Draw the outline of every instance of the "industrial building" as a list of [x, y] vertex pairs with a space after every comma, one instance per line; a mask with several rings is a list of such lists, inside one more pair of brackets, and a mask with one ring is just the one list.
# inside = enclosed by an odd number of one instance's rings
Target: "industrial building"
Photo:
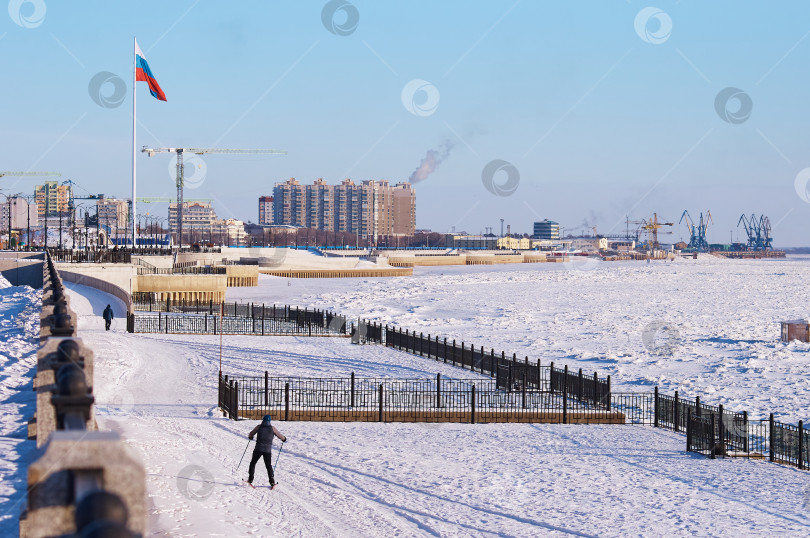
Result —
[[559, 231], [560, 230], [559, 223], [545, 219], [539, 222], [534, 222], [533, 238], [537, 239], [554, 241], [559, 240], [560, 236]]
[[286, 225], [355, 234], [362, 238], [376, 240], [380, 236], [406, 236], [415, 233], [415, 193], [409, 183], [401, 183], [391, 186], [388, 181], [369, 180], [356, 185], [350, 178], [337, 185], [329, 185], [322, 179], [315, 180], [312, 185], [303, 185], [292, 178], [285, 182], [276, 184], [272, 198], [273, 224]]

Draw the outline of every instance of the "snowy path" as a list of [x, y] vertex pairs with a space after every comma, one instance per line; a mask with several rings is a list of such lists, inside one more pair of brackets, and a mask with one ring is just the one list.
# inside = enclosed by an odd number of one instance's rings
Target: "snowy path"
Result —
[[18, 516], [25, 500], [27, 464], [33, 459], [34, 443], [27, 440], [27, 421], [32, 417], [35, 410], [35, 394], [31, 389], [35, 371], [39, 332], [40, 292], [29, 287], [10, 286], [4, 278], [0, 276], [0, 536], [18, 535]]
[[[257, 490], [244, 485], [247, 463], [234, 472], [255, 421], [226, 421], [215, 408], [215, 384], [219, 351], [217, 338], [127, 334], [118, 318], [110, 334], [104, 331], [99, 314], [109, 298], [90, 288], [71, 285], [72, 306], [80, 313], [80, 335], [97, 351], [96, 394], [100, 427], [120, 431], [145, 461], [152, 507], [150, 525], [152, 535], [193, 536], [336, 536], [627, 535], [739, 535], [808, 534], [808, 473], [759, 461], [710, 460], [683, 452], [685, 437], [640, 426], [389, 424], [277, 422], [277, 427], [290, 439], [283, 449], [277, 475], [281, 485], [270, 493], [262, 463], [257, 468]], [[433, 374], [444, 365], [373, 346], [352, 346], [344, 339], [318, 338], [226, 337], [224, 370], [259, 371], [270, 369], [279, 375], [320, 375], [333, 368], [336, 376], [354, 369], [380, 376], [408, 372]], [[344, 355], [354, 358], [351, 362], [337, 360]]]

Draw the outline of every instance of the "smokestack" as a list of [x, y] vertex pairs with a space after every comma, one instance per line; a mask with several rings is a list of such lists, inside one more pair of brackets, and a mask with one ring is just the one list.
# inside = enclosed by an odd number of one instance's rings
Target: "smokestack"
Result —
[[441, 143], [437, 148], [428, 150], [425, 157], [422, 160], [420, 164], [409, 177], [409, 183], [415, 184], [425, 180], [429, 175], [433, 173], [436, 169], [449, 155], [455, 144], [449, 139]]

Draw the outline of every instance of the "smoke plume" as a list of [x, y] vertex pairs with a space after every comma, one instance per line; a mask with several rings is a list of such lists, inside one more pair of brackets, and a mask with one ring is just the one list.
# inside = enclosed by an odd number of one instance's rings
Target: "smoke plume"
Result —
[[415, 184], [425, 180], [429, 175], [433, 173], [436, 169], [449, 155], [455, 145], [455, 143], [448, 139], [441, 143], [437, 148], [428, 150], [425, 157], [422, 160], [420, 164], [409, 177], [409, 183]]

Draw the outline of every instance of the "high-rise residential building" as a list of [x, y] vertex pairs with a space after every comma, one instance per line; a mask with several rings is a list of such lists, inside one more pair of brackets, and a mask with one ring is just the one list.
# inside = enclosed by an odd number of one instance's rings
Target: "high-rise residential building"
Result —
[[124, 228], [128, 225], [129, 207], [129, 201], [120, 199], [110, 198], [102, 198], [97, 200], [98, 222], [100, 226], [106, 226], [112, 229], [119, 228]]
[[38, 225], [38, 207], [36, 203], [29, 203], [27, 199], [20, 197], [11, 196], [6, 202], [0, 203], [0, 230], [9, 230], [9, 216], [11, 220], [11, 230], [17, 230], [27, 228], [28, 226], [35, 227]]
[[412, 235], [415, 230], [415, 193], [409, 183], [401, 183], [391, 187], [388, 181], [369, 180], [358, 185], [348, 178], [337, 185], [329, 185], [320, 177], [311, 185], [302, 185], [295, 178], [275, 185], [273, 200], [274, 224], [295, 226], [356, 234], [360, 237], [376, 241], [378, 236], [401, 235]]
[[[185, 242], [192, 242], [198, 239], [210, 237], [215, 230], [216, 215], [214, 210], [211, 206], [210, 202], [183, 202], [182, 211], [183, 227], [183, 236], [182, 240]], [[172, 203], [169, 207], [169, 227], [172, 234], [177, 234], [177, 203]], [[180, 238], [175, 238], [175, 242], [180, 242]]]
[[533, 236], [535, 239], [554, 240], [559, 240], [559, 223], [545, 219], [542, 221], [534, 223], [534, 231]]
[[259, 199], [259, 214], [258, 223], [259, 225], [268, 226], [274, 224], [273, 213], [273, 204], [274, 200], [273, 196], [261, 196]]
[[49, 181], [35, 188], [35, 197], [38, 208], [38, 216], [41, 218], [65, 215], [69, 212], [69, 204], [71, 196], [71, 185], [60, 185], [55, 181]]

